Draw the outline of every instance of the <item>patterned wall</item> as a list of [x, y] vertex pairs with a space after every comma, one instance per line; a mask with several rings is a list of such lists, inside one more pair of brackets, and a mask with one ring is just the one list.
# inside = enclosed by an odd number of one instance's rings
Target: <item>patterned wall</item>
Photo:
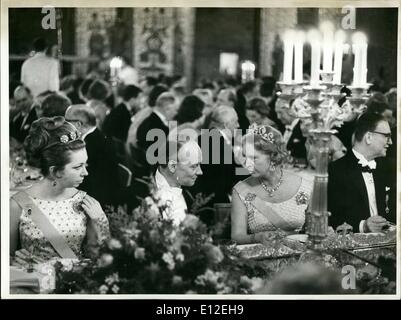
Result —
[[330, 21], [334, 24], [335, 28], [335, 29], [339, 29], [341, 26], [341, 21], [344, 15], [341, 12], [341, 8], [319, 8], [319, 20], [320, 22], [328, 20]]
[[292, 28], [296, 26], [297, 20], [297, 9], [289, 8], [282, 9], [280, 8], [265, 8], [261, 10], [260, 54], [260, 75], [273, 75], [277, 80], [282, 68], [282, 56], [280, 48], [281, 46], [279, 38], [281, 33], [288, 28]]
[[135, 66], [138, 70], [140, 74], [154, 75], [156, 76], [160, 73], [173, 74], [174, 32], [174, 8], [134, 8], [134, 56]]
[[[102, 55], [107, 56], [110, 51], [110, 40], [109, 42], [111, 27], [114, 23], [116, 15], [116, 8], [77, 8], [75, 11], [75, 25], [76, 23], [75, 32], [75, 45], [76, 55], [79, 57], [87, 57], [91, 55], [98, 56]], [[88, 67], [88, 63], [76, 63], [73, 72], [78, 73], [85, 73]], [[96, 18], [92, 15], [97, 14]]]

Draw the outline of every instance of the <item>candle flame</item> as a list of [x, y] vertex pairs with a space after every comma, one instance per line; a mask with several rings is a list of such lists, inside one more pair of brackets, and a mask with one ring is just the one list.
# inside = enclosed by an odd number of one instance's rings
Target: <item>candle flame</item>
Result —
[[336, 30], [335, 37], [335, 42], [338, 43], [344, 43], [346, 39], [346, 35], [344, 31], [342, 30], [338, 30], [337, 32]]
[[321, 34], [316, 29], [312, 29], [308, 32], [307, 37], [308, 41], [311, 43], [313, 43], [320, 42], [321, 38]]
[[119, 57], [113, 57], [110, 62], [110, 68], [121, 68], [123, 63], [122, 59]]
[[367, 42], [367, 36], [362, 32], [358, 32], [360, 31], [353, 33], [352, 40], [353, 44], [366, 44]]

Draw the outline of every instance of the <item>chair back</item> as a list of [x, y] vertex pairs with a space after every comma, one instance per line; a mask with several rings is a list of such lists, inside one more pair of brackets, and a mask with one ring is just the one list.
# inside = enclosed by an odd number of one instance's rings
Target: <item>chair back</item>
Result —
[[129, 187], [131, 184], [132, 176], [132, 172], [127, 167], [120, 163], [118, 163], [118, 170], [120, 185], [123, 187]]

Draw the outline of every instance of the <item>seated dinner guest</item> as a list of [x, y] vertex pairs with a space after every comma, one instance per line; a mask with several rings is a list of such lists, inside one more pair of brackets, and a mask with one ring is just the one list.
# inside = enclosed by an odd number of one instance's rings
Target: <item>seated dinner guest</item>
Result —
[[160, 159], [155, 175], [155, 182], [160, 194], [161, 199], [167, 203], [168, 207], [162, 218], [173, 220], [174, 225], [180, 224], [185, 218], [187, 210], [187, 204], [182, 192], [182, 187], [188, 187], [193, 186], [198, 176], [202, 174], [200, 164], [202, 160], [202, 154], [200, 148], [197, 143], [191, 140], [183, 142], [170, 141], [162, 146], [162, 148], [158, 155]]
[[388, 221], [396, 222], [396, 213], [386, 209], [386, 188], [389, 184], [386, 177], [382, 162], [378, 158], [385, 157], [388, 148], [392, 143], [390, 125], [381, 115], [367, 112], [358, 118], [354, 135], [354, 144], [352, 149], [342, 158], [329, 165], [328, 200], [328, 209], [331, 213], [329, 223], [334, 229], [345, 222], [352, 226], [354, 232], [381, 232], [383, 228], [389, 225]]
[[52, 118], [42, 118], [34, 122], [24, 144], [29, 164], [41, 169], [44, 179], [36, 183], [31, 187], [12, 196], [10, 202], [10, 254], [15, 256], [14, 263], [23, 267], [28, 256], [32, 255], [35, 261], [46, 261], [56, 258], [78, 258], [89, 256], [93, 247], [109, 237], [109, 228], [108, 221], [99, 203], [84, 192], [77, 189], [87, 174], [86, 168], [87, 156], [84, 142], [78, 138], [78, 132], [74, 126], [66, 121], [62, 116]]
[[283, 170], [283, 166], [288, 156], [284, 144], [282, 136], [279, 131], [269, 126], [252, 126], [243, 138], [243, 151], [245, 159], [244, 165], [250, 173], [250, 177], [236, 184], [233, 189], [231, 220], [231, 238], [240, 244], [263, 242], [271, 236], [273, 232], [294, 233], [303, 227], [305, 220], [305, 213], [312, 190], [313, 182], [305, 179], [293, 173]]
[[271, 120], [268, 117], [271, 112], [270, 108], [262, 97], [255, 97], [250, 100], [249, 105], [246, 110], [246, 115], [250, 123], [255, 123], [258, 125], [268, 125], [273, 127], [277, 127], [277, 125]]
[[18, 142], [23, 143], [24, 139], [28, 135], [31, 125], [34, 121], [38, 119], [37, 113], [33, 103], [33, 99], [29, 89], [22, 85], [16, 88], [14, 92], [15, 107], [16, 111], [10, 122], [9, 127], [10, 137], [15, 138]]
[[169, 135], [169, 139], [176, 139], [184, 141], [188, 139], [191, 139], [196, 141], [201, 132], [201, 129], [205, 121], [205, 103], [201, 99], [194, 95], [190, 95], [185, 97], [181, 103], [179, 108], [177, 114], [174, 119], [177, 123], [177, 127], [171, 129]]

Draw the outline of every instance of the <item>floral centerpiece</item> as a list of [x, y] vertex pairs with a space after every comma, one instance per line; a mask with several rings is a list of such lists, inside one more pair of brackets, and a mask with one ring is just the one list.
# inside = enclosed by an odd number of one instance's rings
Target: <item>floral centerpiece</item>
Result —
[[[249, 263], [225, 253], [225, 249], [213, 244], [212, 238], [206, 227], [195, 215], [187, 214], [186, 219], [178, 226], [174, 226], [171, 220], [161, 219], [167, 207], [160, 199], [156, 191], [150, 196], [144, 199], [142, 205], [136, 209], [130, 214], [120, 208], [108, 214], [110, 221], [112, 237], [103, 246], [98, 249], [98, 257], [93, 261], [84, 261], [68, 266], [59, 263], [55, 265], [56, 273], [56, 286], [55, 293], [110, 294], [186, 294], [244, 294], [253, 292], [263, 285], [263, 281], [258, 275], [263, 277], [264, 270]], [[247, 272], [252, 276], [246, 276]]]

